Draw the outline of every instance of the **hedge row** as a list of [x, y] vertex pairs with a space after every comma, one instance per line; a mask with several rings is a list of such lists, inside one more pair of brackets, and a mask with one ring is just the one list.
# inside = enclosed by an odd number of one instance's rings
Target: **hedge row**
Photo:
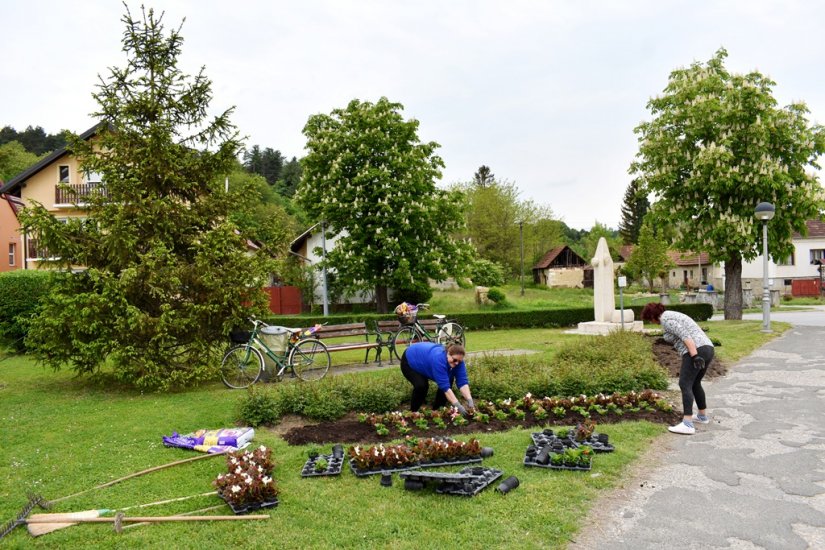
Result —
[[[451, 313], [445, 313], [448, 318], [455, 319], [466, 328], [472, 330], [501, 328], [568, 327], [594, 320], [594, 308], [570, 308], [562, 309], [512, 311], [490, 311]], [[325, 318], [321, 317], [274, 316], [266, 320], [274, 324], [299, 327], [322, 321], [331, 324], [341, 324], [377, 320], [395, 319], [394, 315], [368, 314], [363, 313], [357, 314], [332, 315]], [[707, 321], [713, 314], [713, 307], [709, 304], [676, 304], [667, 306], [668, 310], [682, 312], [697, 321]], [[625, 309], [633, 309], [636, 320], [640, 319], [641, 311], [644, 306], [633, 306]]]
[[23, 270], [18, 270], [0, 274], [0, 344], [10, 347], [20, 352], [25, 351], [24, 340], [32, 317], [41, 302], [50, 290], [54, 273], [47, 271]]
[[[668, 388], [666, 371], [653, 360], [650, 340], [636, 333], [617, 332], [609, 335], [570, 340], [561, 346], [552, 363], [546, 357], [516, 356], [483, 356], [474, 360], [469, 368], [470, 383], [475, 400], [493, 400], [519, 397], [529, 392], [539, 397], [622, 392], [647, 389], [662, 390]], [[318, 382], [276, 384], [267, 388], [253, 387], [239, 404], [238, 416], [241, 422], [248, 425], [275, 424], [284, 414], [295, 414], [317, 420], [334, 420], [350, 412], [384, 413], [396, 409], [409, 400], [411, 387], [397, 368], [368, 374], [355, 373], [338, 376], [329, 376]], [[435, 396], [435, 388], [431, 384], [430, 399]]]

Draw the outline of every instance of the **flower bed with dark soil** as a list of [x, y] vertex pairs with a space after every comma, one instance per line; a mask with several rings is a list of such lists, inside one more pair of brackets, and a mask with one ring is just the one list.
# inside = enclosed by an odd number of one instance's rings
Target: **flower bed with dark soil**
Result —
[[[299, 445], [336, 442], [347, 443], [375, 443], [386, 442], [403, 437], [394, 430], [387, 435], [379, 436], [373, 426], [359, 421], [354, 413], [339, 420], [313, 425], [293, 428], [283, 435], [283, 439], [290, 445]], [[502, 431], [517, 427], [542, 427], [554, 425], [567, 426], [574, 425], [583, 419], [579, 413], [569, 413], [564, 417], [555, 417], [538, 420], [528, 414], [524, 420], [510, 419], [504, 420], [490, 419], [489, 423], [471, 422], [463, 426], [448, 425], [443, 429], [432, 427], [426, 431], [413, 426], [410, 435], [418, 437], [431, 437], [437, 435], [453, 435]], [[610, 413], [602, 415], [593, 415], [593, 419], [600, 425], [631, 420], [641, 420], [672, 425], [680, 421], [681, 415], [673, 411], [668, 412], [656, 410], [652, 411], [626, 412], [621, 415]]]
[[[652, 348], [654, 356], [659, 363], [668, 370], [668, 376], [674, 378], [678, 379], [681, 366], [681, 357], [671, 344], [667, 343], [663, 338], [657, 338], [653, 343]], [[705, 376], [707, 378], [713, 378], [726, 375], [728, 370], [726, 366], [717, 358], [714, 358]]]

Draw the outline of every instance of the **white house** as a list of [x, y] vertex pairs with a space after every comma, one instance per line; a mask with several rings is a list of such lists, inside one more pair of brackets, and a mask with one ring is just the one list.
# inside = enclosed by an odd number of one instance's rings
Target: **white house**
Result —
[[[774, 290], [779, 290], [781, 294], [801, 295], [810, 294], [810, 290], [814, 285], [813, 281], [821, 280], [823, 275], [820, 267], [825, 258], [825, 221], [810, 220], [806, 222], [807, 236], [795, 233], [792, 239], [794, 250], [790, 256], [777, 262], [773, 258], [769, 258], [768, 265], [768, 273], [769, 283]], [[743, 288], [750, 287], [755, 290], [762, 289], [764, 264], [761, 255], [751, 262], [743, 262], [742, 271]]]
[[[334, 249], [339, 235], [322, 239], [321, 224], [316, 224], [294, 239], [290, 245], [290, 252], [300, 259], [304, 266], [317, 266], [323, 259], [324, 249], [328, 252]], [[339, 302], [346, 303], [368, 303], [373, 302], [374, 298], [371, 293], [361, 292], [340, 297]], [[314, 270], [315, 282], [315, 294], [313, 302], [319, 304], [323, 302], [323, 275], [320, 269]], [[330, 270], [327, 275], [330, 280], [334, 277], [334, 271]]]

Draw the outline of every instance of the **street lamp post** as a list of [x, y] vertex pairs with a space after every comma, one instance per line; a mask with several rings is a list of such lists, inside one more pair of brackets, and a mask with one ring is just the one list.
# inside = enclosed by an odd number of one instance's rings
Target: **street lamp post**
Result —
[[768, 245], [767, 222], [773, 218], [775, 213], [775, 208], [773, 204], [765, 202], [760, 202], [755, 209], [755, 217], [762, 222], [763, 232], [763, 325], [762, 332], [767, 333], [772, 332], [770, 326], [770, 292], [768, 276]]
[[519, 221], [520, 233], [520, 237], [521, 259], [521, 296], [524, 296], [525, 292], [524, 273], [524, 250], [523, 227], [523, 221]]

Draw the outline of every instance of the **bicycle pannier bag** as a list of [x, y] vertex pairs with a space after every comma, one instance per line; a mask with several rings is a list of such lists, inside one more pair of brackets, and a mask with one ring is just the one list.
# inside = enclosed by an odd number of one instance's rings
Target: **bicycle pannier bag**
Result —
[[260, 338], [272, 352], [282, 353], [287, 349], [289, 336], [289, 332], [286, 328], [277, 326], [267, 326], [260, 329]]

